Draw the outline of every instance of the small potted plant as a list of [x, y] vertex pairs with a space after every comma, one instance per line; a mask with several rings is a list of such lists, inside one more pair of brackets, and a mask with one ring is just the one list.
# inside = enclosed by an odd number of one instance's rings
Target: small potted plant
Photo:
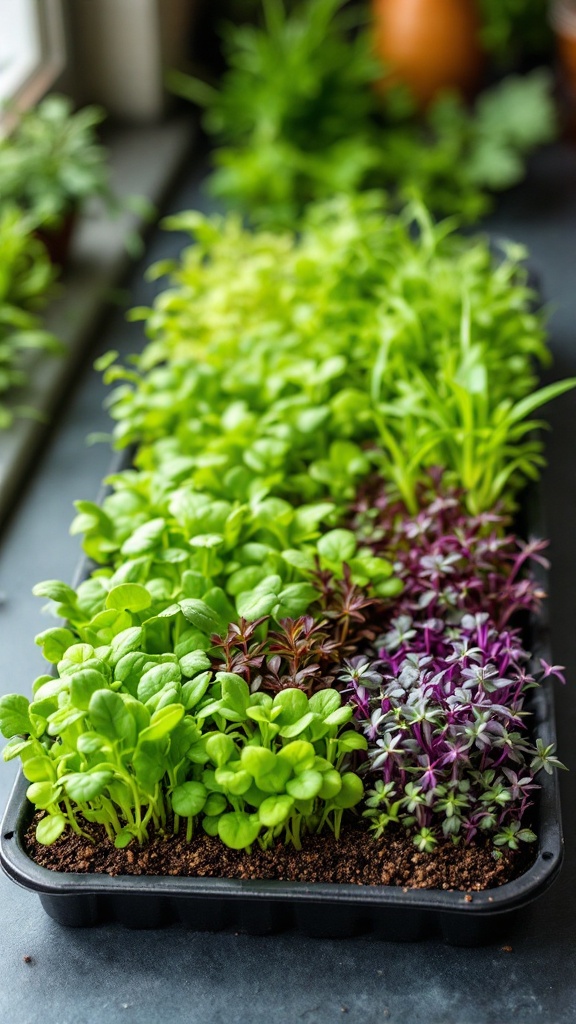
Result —
[[101, 197], [110, 207], [116, 205], [109, 183], [108, 157], [105, 149], [98, 141], [95, 129], [104, 119], [104, 112], [93, 105], [74, 112], [72, 102], [64, 96], [50, 94], [38, 106], [20, 115], [13, 132], [0, 141], [0, 204], [15, 203], [26, 213], [29, 225], [43, 241], [54, 263], [61, 265], [65, 263], [73, 227], [78, 214], [86, 200], [94, 196]]

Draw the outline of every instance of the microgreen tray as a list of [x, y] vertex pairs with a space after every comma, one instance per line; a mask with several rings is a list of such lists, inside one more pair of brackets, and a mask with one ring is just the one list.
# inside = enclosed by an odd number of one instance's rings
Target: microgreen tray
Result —
[[[439, 934], [452, 945], [475, 945], [501, 938], [504, 920], [542, 894], [552, 884], [561, 867], [563, 848], [557, 776], [545, 775], [536, 807], [534, 826], [539, 838], [534, 864], [518, 878], [495, 889], [471, 893], [346, 884], [285, 882], [163, 876], [117, 876], [54, 872], [35, 864], [25, 852], [24, 837], [34, 811], [26, 799], [27, 780], [20, 774], [10, 797], [2, 824], [0, 844], [0, 863], [10, 878], [39, 895], [45, 911], [61, 925], [85, 927], [113, 920], [129, 928], [157, 928], [179, 922], [195, 930], [215, 931], [229, 929], [263, 935], [291, 929], [317, 937], [349, 937], [370, 932], [386, 940], [415, 941]], [[533, 701], [534, 723], [545, 744], [556, 742], [552, 690], [548, 681], [538, 690]]]

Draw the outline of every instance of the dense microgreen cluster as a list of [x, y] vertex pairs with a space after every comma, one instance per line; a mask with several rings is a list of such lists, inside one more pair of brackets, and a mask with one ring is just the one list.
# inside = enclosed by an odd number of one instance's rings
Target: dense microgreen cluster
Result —
[[[0, 730], [9, 740], [4, 757], [21, 757], [32, 804], [44, 813], [36, 830], [40, 842], [53, 843], [67, 827], [90, 837], [90, 825], [101, 824], [118, 847], [146, 840], [151, 832], [206, 832], [236, 850], [285, 841], [299, 848], [303, 834], [330, 828], [338, 838], [345, 812], [360, 807], [378, 836], [390, 825], [412, 829], [419, 850], [432, 850], [441, 834], [468, 843], [481, 833], [512, 849], [533, 836], [525, 821], [537, 771], [557, 765], [553, 751], [527, 736], [525, 695], [534, 684], [514, 615], [534, 611], [543, 593], [529, 574], [529, 561], [542, 559], [540, 542], [521, 543], [507, 528], [516, 488], [536, 474], [542, 459], [530, 416], [539, 405], [573, 385], [570, 381], [535, 391], [537, 363], [548, 360], [543, 327], [523, 265], [524, 250], [509, 244], [496, 253], [483, 239], [461, 239], [447, 222], [436, 225], [420, 205], [390, 216], [379, 193], [313, 206], [299, 236], [247, 232], [237, 219], [185, 214], [171, 222], [194, 235], [180, 262], [155, 268], [171, 278], [152, 310], [135, 311], [146, 323], [150, 342], [125, 368], [108, 356], [100, 364], [115, 387], [109, 399], [117, 447], [135, 445], [133, 464], [108, 478], [109, 492], [101, 505], [79, 500], [71, 532], [81, 535], [93, 569], [77, 588], [49, 579], [34, 590], [65, 623], [46, 629], [36, 639], [55, 674], [36, 679], [33, 701], [15, 694], [0, 700]], [[363, 776], [372, 788], [363, 804]]]
[[289, 688], [299, 688], [308, 693], [334, 685], [342, 660], [354, 655], [360, 645], [375, 638], [377, 631], [376, 624], [384, 606], [382, 598], [368, 596], [368, 592], [353, 584], [348, 566], [345, 577], [340, 581], [328, 571], [319, 571], [315, 578], [318, 587], [316, 601], [311, 610], [318, 614], [282, 620], [278, 628], [267, 630], [267, 616], [248, 623], [245, 619], [231, 623], [226, 636], [212, 636], [212, 656], [222, 660], [222, 667], [238, 674], [248, 683], [252, 692], [260, 690], [274, 692]]
[[[490, 192], [508, 188], [523, 179], [525, 154], [555, 136], [555, 114], [551, 98], [552, 78], [543, 68], [522, 76], [514, 75], [485, 90], [471, 111], [458, 95], [440, 95], [424, 117], [419, 117], [408, 90], [398, 87], [384, 91], [377, 87], [383, 76], [383, 65], [375, 58], [364, 5], [337, 0], [302, 0], [287, 7], [284, 0], [262, 0], [262, 25], [229, 27], [224, 38], [228, 67], [218, 90], [181, 74], [172, 74], [173, 89], [206, 109], [205, 124], [217, 143], [211, 188], [215, 194], [240, 207], [258, 223], [291, 228], [308, 202], [373, 186], [387, 188], [402, 201], [419, 194], [438, 214], [457, 213], [461, 219], [477, 220], [490, 206]], [[543, 0], [483, 0], [483, 42], [499, 57], [511, 41], [518, 51], [541, 41], [546, 25]], [[537, 8], [526, 15], [525, 7]]]
[[377, 554], [385, 553], [387, 558], [393, 561], [395, 574], [403, 584], [403, 590], [394, 607], [394, 615], [433, 619], [438, 616], [457, 621], [463, 612], [486, 612], [497, 628], [503, 628], [521, 611], [534, 612], [545, 595], [538, 580], [525, 569], [532, 563], [538, 563], [545, 568], [549, 565], [543, 555], [547, 543], [536, 539], [527, 542], [508, 532], [509, 522], [499, 509], [473, 516], [466, 512], [463, 492], [443, 486], [442, 473], [431, 471], [428, 482], [419, 489], [418, 500], [421, 511], [416, 516], [408, 515], [402, 502], [393, 498], [378, 480], [367, 481], [360, 493], [353, 512], [351, 523], [358, 538]]
[[129, 475], [127, 486], [141, 498], [162, 498], [183, 476], [192, 488], [219, 499], [244, 501], [272, 494], [296, 503], [332, 500], [340, 510], [372, 467], [396, 486], [412, 512], [417, 509], [417, 489], [427, 466], [443, 465], [452, 482], [464, 487], [471, 512], [490, 509], [501, 496], [510, 504], [516, 489], [536, 474], [543, 458], [531, 414], [552, 397], [572, 385], [570, 381], [534, 391], [537, 361], [547, 361], [542, 315], [534, 310], [520, 245], [504, 244], [496, 254], [483, 238], [463, 239], [447, 221], [435, 226], [422, 206], [411, 206], [400, 216], [386, 214], [382, 195], [373, 193], [352, 199], [341, 198], [310, 208], [306, 227], [299, 237], [247, 232], [234, 216], [205, 218], [195, 213], [172, 218], [170, 224], [190, 232], [196, 244], [185, 250], [179, 263], [162, 263], [155, 273], [171, 273], [170, 285], [151, 310], [134, 311], [145, 320], [150, 343], [130, 367], [108, 366], [107, 380], [120, 382], [109, 398], [117, 445], [138, 443], [137, 465], [145, 476]]
[[[480, 830], [494, 834], [494, 844], [517, 848], [516, 840], [535, 840], [529, 829], [520, 829], [520, 823], [532, 802], [536, 771], [559, 766], [552, 750], [535, 747], [526, 736], [524, 697], [536, 683], [525, 667], [530, 657], [522, 648], [517, 630], [496, 630], [485, 613], [463, 615], [458, 624], [449, 625], [440, 617], [418, 622], [405, 615], [391, 620], [389, 629], [377, 640], [377, 655], [371, 662], [365, 657], [350, 663], [341, 676], [357, 705], [357, 715], [369, 740], [369, 768], [380, 780], [370, 792], [365, 814], [378, 836], [392, 822], [419, 828], [414, 840], [421, 849], [433, 849], [439, 833], [470, 841]], [[546, 665], [546, 675], [560, 670]]]
[[95, 648], [85, 643], [66, 646], [55, 677], [42, 675], [35, 683], [33, 702], [15, 694], [0, 701], [0, 728], [10, 739], [3, 758], [21, 757], [31, 803], [46, 813], [36, 828], [39, 842], [52, 844], [67, 827], [91, 839], [85, 825], [100, 822], [119, 848], [133, 840], [145, 841], [150, 826], [177, 831], [183, 818], [189, 840], [197, 823], [234, 849], [250, 848], [257, 839], [264, 849], [281, 833], [299, 849], [303, 832], [322, 829], [327, 823], [338, 836], [343, 812], [361, 801], [364, 784], [348, 766], [355, 751], [366, 749], [366, 740], [353, 729], [344, 729], [354, 712], [337, 691], [326, 689], [309, 699], [298, 689], [287, 689], [273, 698], [265, 693], [251, 694], [247, 683], [235, 673], [207, 671], [208, 659], [197, 649], [182, 656], [148, 653], [135, 629], [128, 629], [109, 645]]
[[2, 400], [7, 393], [26, 384], [28, 378], [24, 357], [32, 348], [57, 352], [61, 351], [61, 347], [53, 335], [42, 328], [36, 311], [46, 296], [54, 280], [54, 273], [42, 243], [31, 235], [28, 221], [15, 206], [7, 205], [0, 212], [0, 429], [8, 427], [15, 414], [31, 411], [14, 405], [6, 405]]
[[[369, 534], [374, 550], [385, 550], [405, 586], [400, 596], [381, 616], [382, 633], [358, 656], [349, 660], [339, 679], [349, 693], [369, 741], [369, 766], [380, 778], [370, 793], [365, 813], [378, 836], [393, 822], [419, 827], [414, 841], [421, 849], [432, 850], [439, 832], [469, 841], [480, 831], [495, 833], [494, 843], [517, 848], [517, 841], [535, 838], [519, 824], [530, 805], [536, 771], [559, 765], [552, 751], [533, 746], [526, 732], [525, 696], [537, 683], [528, 666], [530, 656], [523, 648], [519, 627], [512, 624], [524, 615], [535, 612], [543, 595], [540, 583], [526, 570], [532, 559], [545, 564], [541, 542], [524, 543], [504, 532], [505, 520], [497, 512], [472, 518], [464, 512], [462, 496], [453, 491], [443, 492], [440, 474], [432, 474], [429, 488], [420, 493], [422, 510], [414, 517], [380, 488], [368, 484], [355, 509], [353, 523], [360, 534]], [[559, 667], [542, 662], [543, 676], [562, 675]]]

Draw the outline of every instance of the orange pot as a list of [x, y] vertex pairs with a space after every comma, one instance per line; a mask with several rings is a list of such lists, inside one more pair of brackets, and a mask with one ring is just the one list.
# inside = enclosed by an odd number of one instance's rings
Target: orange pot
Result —
[[560, 60], [561, 68], [567, 88], [576, 96], [576, 3], [569, 0], [557, 0], [552, 9], [551, 20], [556, 35], [558, 55]]
[[425, 109], [442, 90], [456, 90], [467, 97], [473, 95], [479, 84], [483, 65], [483, 57], [479, 42], [479, 18], [474, 0], [372, 0], [372, 5], [376, 52], [389, 73], [382, 80], [382, 88], [401, 82], [407, 86], [421, 109]]

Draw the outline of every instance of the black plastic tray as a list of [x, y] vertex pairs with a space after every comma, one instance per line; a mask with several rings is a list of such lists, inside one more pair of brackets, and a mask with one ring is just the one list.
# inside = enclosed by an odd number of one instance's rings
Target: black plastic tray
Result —
[[[563, 855], [557, 775], [543, 777], [534, 826], [539, 837], [535, 862], [521, 877], [498, 888], [472, 893], [411, 889], [389, 886], [362, 886], [350, 884], [286, 882], [163, 876], [116, 876], [54, 872], [36, 864], [25, 852], [24, 835], [34, 812], [25, 795], [28, 782], [20, 773], [11, 794], [1, 827], [0, 862], [6, 873], [19, 884], [38, 893], [45, 911], [62, 925], [85, 927], [112, 920], [131, 928], [156, 928], [178, 922], [197, 930], [217, 931], [225, 928], [257, 934], [267, 934], [294, 928], [308, 935], [323, 937], [350, 937], [368, 932], [388, 940], [404, 941], [419, 940], [438, 933], [452, 945], [476, 945], [501, 938], [504, 915], [508, 924], [510, 915], [545, 892], [560, 871]], [[533, 706], [534, 724], [546, 745], [555, 741], [552, 687], [547, 682], [536, 694]]]
[[[449, 944], [471, 946], [498, 940], [516, 912], [543, 894], [558, 876], [563, 858], [563, 849], [558, 774], [540, 776], [533, 825], [538, 837], [534, 864], [518, 878], [497, 888], [472, 893], [349, 884], [291, 882], [163, 876], [112, 876], [97, 874], [53, 872], [36, 864], [26, 853], [23, 839], [34, 812], [26, 797], [27, 781], [20, 772], [9, 799], [0, 831], [0, 864], [9, 877], [22, 886], [38, 893], [45, 911], [61, 925], [85, 927], [113, 920], [129, 928], [154, 928], [181, 923], [195, 930], [216, 931], [228, 929], [256, 934], [268, 934], [291, 929], [316, 937], [348, 937], [369, 933], [390, 941], [416, 941], [438, 934]], [[529, 706], [533, 714], [532, 727], [546, 745], [556, 742], [552, 681], [548, 680], [531, 694]], [[517, 523], [521, 532], [544, 535], [538, 489], [528, 488]], [[527, 640], [533, 654], [550, 662], [547, 605], [531, 620]], [[132, 448], [115, 455], [110, 472], [116, 472], [132, 462]], [[76, 584], [86, 577], [95, 566], [85, 559], [79, 568]], [[533, 569], [547, 591], [547, 573], [537, 565]], [[101, 501], [110, 489], [105, 487], [99, 496]]]

